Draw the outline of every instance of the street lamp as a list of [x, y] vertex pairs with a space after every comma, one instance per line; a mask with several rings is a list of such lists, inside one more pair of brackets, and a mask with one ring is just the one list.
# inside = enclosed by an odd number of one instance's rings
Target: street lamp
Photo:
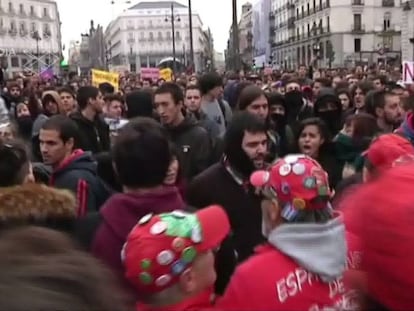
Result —
[[[179, 16], [174, 14], [174, 2], [171, 2], [171, 15], [170, 17], [172, 32], [172, 37], [173, 55], [173, 73], [175, 74], [177, 70], [176, 65], [176, 55], [175, 36], [175, 22], [180, 22], [181, 20]], [[169, 18], [167, 16], [165, 19], [165, 23], [169, 21]]]
[[190, 63], [191, 71], [195, 70], [194, 69], [194, 50], [193, 35], [192, 16], [192, 5], [191, 0], [188, 0], [189, 18], [189, 26], [190, 44]]
[[39, 55], [39, 43], [41, 40], [41, 38], [38, 30], [35, 30], [34, 32], [33, 30], [32, 37], [35, 41], [36, 39], [36, 62], [37, 72], [40, 73]]

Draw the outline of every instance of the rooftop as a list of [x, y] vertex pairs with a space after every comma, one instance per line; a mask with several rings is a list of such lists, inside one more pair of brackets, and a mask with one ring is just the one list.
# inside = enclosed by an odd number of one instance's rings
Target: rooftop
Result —
[[186, 6], [175, 1], [158, 1], [152, 2], [147, 1], [143, 2], [140, 2], [133, 6], [128, 9], [130, 10], [134, 10], [153, 9], [167, 9], [171, 8], [172, 3], [175, 8], [187, 8]]

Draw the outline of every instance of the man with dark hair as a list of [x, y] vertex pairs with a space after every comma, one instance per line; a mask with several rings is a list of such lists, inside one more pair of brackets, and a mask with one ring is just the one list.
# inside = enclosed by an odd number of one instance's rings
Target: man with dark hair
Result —
[[318, 97], [322, 88], [330, 88], [332, 87], [332, 83], [330, 79], [326, 78], [316, 78], [312, 86], [312, 89], [313, 97], [316, 98]]
[[157, 214], [185, 208], [177, 187], [164, 187], [163, 183], [168, 171], [172, 157], [168, 140], [162, 127], [154, 120], [147, 118], [137, 118], [128, 123], [121, 131], [113, 148], [113, 165], [123, 189], [123, 193], [113, 195], [105, 204], [100, 213], [103, 220], [95, 236], [92, 247], [92, 253], [116, 271], [123, 274], [123, 267], [120, 254], [128, 234], [140, 219], [149, 213]]
[[180, 87], [174, 83], [165, 83], [155, 91], [154, 102], [156, 109], [160, 117], [161, 122], [167, 130], [173, 142], [180, 151], [179, 160], [182, 170], [183, 176], [188, 180], [201, 172], [208, 167], [211, 155], [211, 149], [212, 145], [209, 135], [206, 130], [195, 121], [188, 116], [184, 116], [184, 96]]
[[387, 84], [387, 77], [382, 75], [374, 77], [372, 81], [373, 81], [374, 89], [378, 91], [381, 91], [385, 89]]
[[110, 147], [109, 127], [102, 118], [101, 115], [103, 111], [104, 103], [101, 92], [95, 87], [88, 86], [79, 88], [77, 95], [77, 99], [79, 110], [70, 116], [77, 125], [81, 134], [78, 143], [79, 148], [85, 151], [90, 151], [94, 154], [102, 152], [109, 151]]
[[49, 182], [51, 186], [72, 191], [76, 195], [78, 202], [78, 217], [84, 217], [88, 212], [97, 211], [110, 195], [108, 190], [97, 175], [96, 170], [96, 165], [90, 153], [76, 148], [76, 143], [80, 133], [76, 125], [70, 118], [61, 115], [57, 115], [48, 119], [43, 125], [39, 133], [40, 149], [44, 164], [51, 166], [53, 171]]
[[384, 133], [390, 133], [394, 131], [396, 127], [400, 125], [402, 121], [402, 112], [400, 100], [399, 96], [390, 92], [383, 90], [379, 91], [375, 91], [372, 96], [372, 99], [366, 108], [368, 113], [374, 116], [377, 120], [377, 124], [379, 129]]
[[232, 116], [232, 111], [229, 105], [224, 101], [221, 98], [223, 91], [223, 80], [218, 74], [214, 73], [208, 73], [200, 77], [199, 81], [199, 85], [202, 95], [202, 109], [209, 119], [217, 123], [219, 127], [220, 131], [220, 135], [223, 135], [226, 129], [227, 125], [231, 120]]
[[[255, 247], [262, 242], [260, 202], [259, 198], [255, 193], [249, 182], [249, 176], [253, 171], [266, 167], [265, 158], [267, 154], [268, 145], [267, 126], [264, 120], [248, 112], [242, 112], [235, 115], [227, 130], [224, 140], [224, 156], [222, 160], [209, 168], [193, 179], [187, 190], [187, 203], [191, 206], [201, 208], [213, 204], [218, 204], [224, 207], [232, 225], [233, 239], [235, 248], [238, 254], [238, 259], [240, 263], [252, 254]], [[227, 270], [223, 275], [219, 275], [218, 288], [224, 288], [229, 276]]]
[[63, 87], [58, 90], [58, 91], [61, 101], [61, 108], [66, 115], [68, 116], [76, 110], [76, 106], [75, 97], [73, 91], [68, 87]]
[[115, 88], [109, 83], [108, 82], [104, 82], [104, 83], [99, 84], [98, 88], [102, 95], [105, 96], [110, 95], [115, 93]]

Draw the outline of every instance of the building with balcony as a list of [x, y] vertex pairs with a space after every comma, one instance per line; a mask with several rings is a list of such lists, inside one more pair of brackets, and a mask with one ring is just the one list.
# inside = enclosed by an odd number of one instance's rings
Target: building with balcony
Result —
[[[110, 67], [129, 66], [135, 64], [138, 71], [141, 67], [156, 67], [162, 60], [173, 56], [173, 47], [172, 22], [174, 23], [175, 33], [175, 39], [176, 59], [184, 65], [188, 65], [188, 60], [190, 60], [190, 40], [189, 17], [188, 7], [173, 1], [160, 1], [158, 2], [141, 2], [133, 6], [125, 11], [109, 24], [105, 32], [105, 41]], [[192, 16], [194, 55], [195, 71], [203, 71], [205, 62], [204, 55], [206, 42], [203, 30], [203, 25], [199, 14], [193, 12]]]
[[350, 67], [358, 64], [365, 65], [373, 63], [399, 63], [401, 56], [401, 32], [403, 7], [400, 0], [277, 0], [272, 0], [272, 13], [274, 17], [273, 39], [271, 44], [274, 63], [278, 66], [288, 68], [294, 68], [300, 64], [310, 65], [315, 59], [319, 67], [327, 67], [331, 66], [340, 67], [346, 66]]
[[253, 57], [253, 35], [252, 31], [253, 27], [253, 8], [251, 3], [247, 3], [242, 6], [241, 18], [238, 25], [239, 31], [239, 48], [242, 66], [246, 69], [252, 67]]
[[57, 5], [55, 1], [49, 0], [0, 0], [0, 37], [1, 65], [10, 76], [17, 73], [25, 71], [38, 72], [53, 67], [56, 72], [59, 68], [62, 48], [61, 43], [61, 24]]

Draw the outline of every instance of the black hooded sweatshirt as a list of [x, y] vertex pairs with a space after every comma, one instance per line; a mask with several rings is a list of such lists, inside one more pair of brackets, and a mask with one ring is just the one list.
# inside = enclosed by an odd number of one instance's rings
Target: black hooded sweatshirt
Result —
[[186, 180], [190, 180], [195, 176], [200, 173], [208, 167], [210, 163], [212, 148], [212, 143], [208, 132], [193, 119], [186, 116], [182, 123], [175, 127], [166, 127], [172, 141], [179, 151], [179, 161], [183, 175]]
[[[329, 130], [331, 135], [334, 136], [341, 130], [342, 122], [342, 106], [340, 101], [333, 88], [322, 88], [320, 93], [315, 103], [314, 108], [314, 113], [315, 117], [321, 118], [326, 124]], [[326, 105], [329, 102], [335, 104], [337, 110], [321, 111], [320, 112], [320, 108]]]

